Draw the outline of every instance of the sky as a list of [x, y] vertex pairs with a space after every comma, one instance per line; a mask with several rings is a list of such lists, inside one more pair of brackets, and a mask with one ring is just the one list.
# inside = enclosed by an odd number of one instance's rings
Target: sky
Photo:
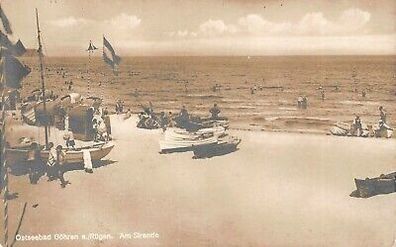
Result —
[[396, 0], [391, 0], [2, 0], [2, 7], [11, 21], [14, 33], [11, 38], [17, 41], [19, 37], [28, 48], [37, 48], [37, 38], [34, 8], [38, 7], [45, 54], [51, 56], [84, 56], [90, 40], [98, 47], [102, 47], [102, 38], [104, 34], [121, 56], [204, 56], [211, 55], [215, 56], [306, 55], [396, 55]]

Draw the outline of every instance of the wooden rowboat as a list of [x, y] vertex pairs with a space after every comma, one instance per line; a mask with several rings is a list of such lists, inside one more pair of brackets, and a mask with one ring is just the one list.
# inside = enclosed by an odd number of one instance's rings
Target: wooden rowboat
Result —
[[392, 174], [382, 175], [380, 176], [375, 178], [357, 179], [355, 177], [355, 183], [357, 190], [357, 196], [365, 198], [380, 194], [387, 194], [391, 193], [396, 192], [396, 173], [390, 173]]
[[[70, 149], [65, 150], [66, 155], [65, 159], [67, 163], [80, 163], [84, 161], [83, 156], [83, 150], [89, 150], [91, 156], [91, 160], [94, 161], [100, 160], [110, 153], [115, 145], [112, 141], [107, 143], [100, 143], [80, 148], [74, 150]], [[12, 163], [23, 162], [27, 160], [27, 156], [29, 151], [28, 148], [6, 148], [6, 158], [8, 162]], [[49, 154], [49, 150], [41, 150], [41, 157], [44, 162], [48, 161]]]
[[237, 150], [237, 146], [241, 143], [241, 139], [231, 136], [227, 136], [222, 138], [221, 139], [220, 137], [216, 143], [212, 143], [204, 145], [196, 146], [194, 146], [193, 151], [194, 155], [193, 157], [194, 159], [205, 158], [211, 158], [211, 157], [224, 155], [235, 151]]
[[160, 140], [160, 145], [161, 153], [184, 152], [187, 151], [192, 151], [194, 147], [213, 143], [217, 143], [217, 137], [209, 137], [211, 138], [207, 138], [199, 140]]

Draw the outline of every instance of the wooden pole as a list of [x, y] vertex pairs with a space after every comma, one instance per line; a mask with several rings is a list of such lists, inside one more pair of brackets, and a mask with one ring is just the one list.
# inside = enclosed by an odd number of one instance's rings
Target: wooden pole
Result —
[[43, 98], [43, 106], [45, 118], [45, 124], [44, 122], [45, 132], [45, 145], [47, 149], [48, 147], [48, 119], [46, 105], [46, 101], [45, 86], [44, 77], [43, 58], [42, 46], [41, 39], [39, 23], [39, 19], [38, 10], [36, 7], [36, 16], [37, 32], [38, 44], [39, 46], [38, 51], [40, 66], [40, 70], [41, 86]]
[[1, 74], [1, 78], [0, 78], [2, 86], [1, 100], [2, 104], [1, 111], [2, 109], [1, 118], [1, 122], [2, 126], [1, 131], [1, 138], [0, 142], [1, 146], [1, 151], [0, 155], [1, 159], [1, 169], [3, 174], [2, 181], [4, 189], [3, 197], [4, 213], [3, 223], [4, 229], [4, 243], [5, 247], [8, 247], [8, 197], [9, 193], [8, 180], [8, 171], [6, 159], [5, 157], [6, 153], [6, 146], [5, 133], [6, 121], [5, 107], [6, 101], [5, 92], [6, 88], [5, 75], [4, 76], [5, 71], [4, 66], [5, 66], [4, 61], [3, 51], [3, 47], [1, 47]]

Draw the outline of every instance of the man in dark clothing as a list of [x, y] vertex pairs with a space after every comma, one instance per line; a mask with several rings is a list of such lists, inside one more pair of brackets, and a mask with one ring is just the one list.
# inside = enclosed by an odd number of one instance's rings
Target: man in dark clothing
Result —
[[380, 114], [380, 121], [381, 119], [383, 123], [386, 124], [387, 124], [387, 114], [384, 108], [382, 107], [384, 106], [380, 106], [379, 108]]
[[54, 167], [54, 171], [56, 176], [61, 182], [61, 187], [64, 188], [65, 188], [68, 183], [69, 185], [69, 182], [64, 179], [64, 171], [62, 166], [63, 166], [66, 160], [65, 159], [66, 154], [65, 153], [62, 149], [62, 145], [58, 145], [56, 148], [56, 161]]
[[215, 102], [214, 106], [208, 111], [211, 113], [211, 119], [218, 119], [219, 117], [220, 112], [221, 112], [219, 108]]
[[39, 171], [43, 171], [43, 165], [40, 152], [40, 148], [38, 144], [34, 142], [33, 142], [30, 147], [29, 152], [28, 150], [27, 160], [29, 172], [29, 179], [31, 184], [37, 184], [38, 181], [41, 175], [44, 175]]
[[189, 121], [189, 114], [185, 106], [183, 105], [181, 110], [179, 114], [180, 119], [183, 121]]

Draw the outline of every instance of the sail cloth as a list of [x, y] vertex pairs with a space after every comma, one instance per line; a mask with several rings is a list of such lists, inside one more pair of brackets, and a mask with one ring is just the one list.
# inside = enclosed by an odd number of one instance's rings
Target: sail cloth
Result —
[[31, 71], [31, 69], [25, 65], [23, 65], [20, 61], [10, 54], [7, 50], [3, 50], [1, 55], [2, 59], [1, 67], [2, 77], [2, 83], [6, 82], [5, 83], [5, 87], [16, 89], [21, 88], [21, 83], [23, 78], [27, 76]]
[[10, 23], [2, 8], [1, 7], [0, 5], [0, 18], [4, 29], [7, 34], [12, 34], [11, 24]]
[[113, 70], [114, 70], [116, 66], [120, 64], [121, 58], [115, 53], [114, 49], [108, 40], [104, 37], [103, 38], [103, 59], [105, 63], [111, 66]]

